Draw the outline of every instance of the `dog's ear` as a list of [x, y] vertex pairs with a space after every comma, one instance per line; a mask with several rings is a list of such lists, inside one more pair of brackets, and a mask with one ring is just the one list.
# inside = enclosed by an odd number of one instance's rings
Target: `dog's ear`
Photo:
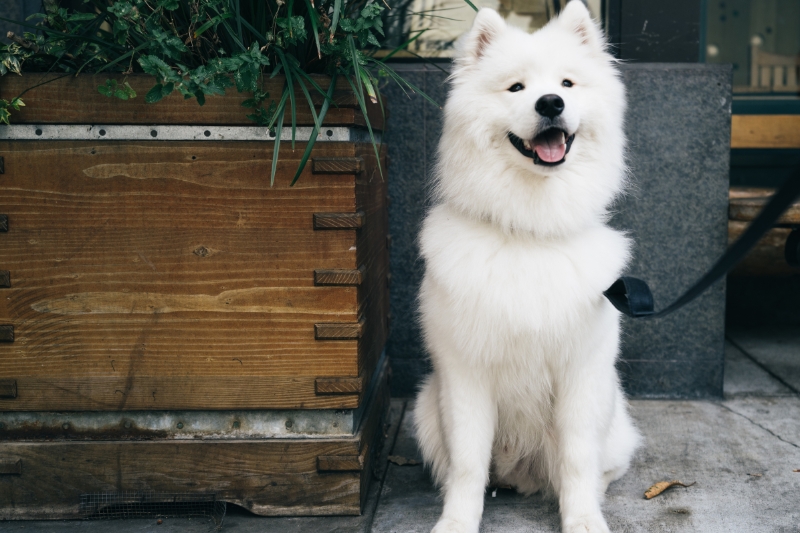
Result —
[[506, 29], [506, 23], [495, 10], [488, 8], [481, 8], [478, 12], [474, 21], [471, 29], [465, 37], [461, 55], [466, 58], [473, 59], [478, 59], [483, 56], [488, 46]]
[[582, 44], [592, 47], [596, 51], [605, 51], [605, 40], [601, 30], [591, 17], [587, 8], [581, 0], [571, 0], [564, 9], [558, 16], [558, 23], [574, 33], [581, 39]]

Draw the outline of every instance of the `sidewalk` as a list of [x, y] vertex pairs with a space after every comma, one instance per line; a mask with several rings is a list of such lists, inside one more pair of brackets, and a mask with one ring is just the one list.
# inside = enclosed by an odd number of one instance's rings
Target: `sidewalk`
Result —
[[[721, 401], [632, 401], [632, 413], [645, 438], [645, 446], [639, 451], [629, 473], [610, 486], [603, 510], [614, 533], [650, 533], [685, 532], [719, 533], [800, 532], [800, 471], [800, 434], [800, 332], [784, 329], [731, 333], [726, 349], [725, 399]], [[419, 460], [409, 421], [410, 400], [396, 399], [392, 405], [390, 430], [363, 517], [261, 518], [229, 505], [221, 531], [235, 533], [429, 533], [439, 515], [442, 503], [422, 466], [399, 466], [385, 460], [389, 454]], [[495, 497], [487, 491], [482, 533], [560, 532], [557, 503], [535, 496], [526, 499], [509, 490], [498, 490]], [[29, 522], [0, 522], [0, 532], [101, 532], [128, 533], [148, 531], [189, 533], [210, 531], [209, 522], [186, 519], [166, 519], [158, 526], [154, 520]], [[649, 501], [643, 498], [644, 491], [655, 482], [673, 479], [697, 484], [688, 488], [674, 488]]]

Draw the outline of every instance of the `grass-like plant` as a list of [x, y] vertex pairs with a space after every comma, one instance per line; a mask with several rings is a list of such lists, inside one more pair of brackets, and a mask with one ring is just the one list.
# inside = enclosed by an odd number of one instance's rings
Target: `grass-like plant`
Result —
[[[384, 61], [422, 35], [418, 33], [380, 60], [369, 51], [380, 49], [384, 35], [381, 14], [388, 7], [383, 0], [81, 0], [72, 0], [73, 7], [64, 7], [56, 0], [43, 0], [43, 13], [34, 15], [24, 22], [13, 21], [29, 30], [21, 36], [9, 34], [12, 43], [0, 46], [0, 75], [26, 71], [63, 72], [67, 75], [83, 72], [146, 73], [154, 77], [154, 85], [143, 98], [152, 104], [175, 92], [203, 105], [207, 96], [220, 95], [233, 88], [248, 95], [241, 104], [250, 110], [247, 116], [257, 124], [275, 130], [275, 142], [271, 178], [274, 183], [279, 148], [287, 110], [289, 114], [292, 148], [295, 142], [297, 97], [302, 94], [312, 111], [314, 128], [292, 183], [296, 182], [306, 163], [330, 104], [337, 78], [344, 77], [350, 85], [365, 119], [376, 157], [379, 152], [367, 113], [367, 99], [378, 103], [378, 78], [388, 78], [434, 103], [429, 97], [390, 68]], [[125, 100], [138, 96], [128, 82], [109, 79], [97, 89], [104, 96]], [[263, 79], [283, 74], [286, 81], [281, 95], [270, 95], [263, 91]], [[24, 104], [18, 96], [10, 101], [0, 100], [0, 121], [8, 124], [11, 111]], [[327, 91], [322, 89], [310, 74], [328, 74], [332, 79]], [[318, 113], [310, 96], [315, 90], [326, 97]]]

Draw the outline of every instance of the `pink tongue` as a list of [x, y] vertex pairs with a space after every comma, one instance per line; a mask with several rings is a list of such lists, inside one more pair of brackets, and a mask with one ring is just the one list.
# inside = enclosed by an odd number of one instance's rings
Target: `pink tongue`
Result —
[[562, 134], [559, 132], [552, 135], [546, 133], [533, 140], [533, 149], [541, 160], [550, 163], [554, 163], [559, 161], [564, 158], [566, 151], [566, 143], [561, 144]]

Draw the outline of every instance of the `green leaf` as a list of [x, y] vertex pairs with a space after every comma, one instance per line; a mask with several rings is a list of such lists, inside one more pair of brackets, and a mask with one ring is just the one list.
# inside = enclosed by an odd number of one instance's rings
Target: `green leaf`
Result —
[[225, 19], [230, 18], [234, 15], [231, 13], [227, 13], [225, 14], [216, 16], [198, 28], [193, 34], [194, 38], [198, 37], [207, 30], [213, 26], [223, 21]]
[[164, 92], [164, 88], [161, 84], [157, 84], [152, 88], [148, 92], [145, 97], [145, 101], [148, 103], [155, 103], [161, 100], [165, 96]]
[[309, 158], [325, 116], [332, 100], [332, 96], [336, 85], [336, 73], [333, 74], [327, 93], [319, 114], [319, 119], [315, 121], [315, 125], [308, 142], [304, 153], [301, 159], [293, 179], [290, 184], [291, 187], [297, 182]]
[[335, 34], [340, 16], [342, 8], [342, 0], [334, 0], [334, 7], [330, 32], [331, 38]]
[[270, 187], [274, 186], [274, 182], [275, 178], [279, 153], [280, 142], [284, 119], [285, 103], [285, 99], [283, 99], [282, 104], [279, 109], [276, 127], [276, 135], [274, 143], [273, 157], [272, 162], [270, 182]]
[[159, 6], [168, 11], [173, 11], [179, 9], [180, 5], [178, 0], [160, 0], [158, 3]]

